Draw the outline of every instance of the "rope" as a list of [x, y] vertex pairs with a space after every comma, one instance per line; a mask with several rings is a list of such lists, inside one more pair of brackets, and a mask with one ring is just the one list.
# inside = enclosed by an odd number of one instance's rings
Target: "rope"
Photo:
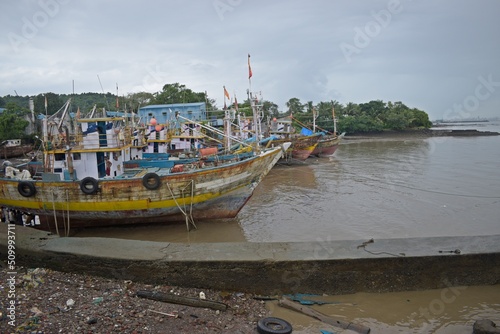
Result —
[[52, 202], [54, 218], [56, 230], [57, 235], [59, 236], [58, 225], [56, 213], [55, 206], [55, 198], [53, 193], [52, 196]]
[[[181, 207], [177, 201], [173, 192], [168, 182], [167, 185], [167, 187], [175, 203], [179, 209], [185, 217], [186, 221], [186, 225], [188, 232], [190, 231], [189, 227], [189, 223], [190, 223], [196, 228], [197, 228], [192, 217], [192, 213], [190, 212], [189, 214]], [[191, 196], [191, 211], [192, 209], [192, 198]]]
[[373, 252], [366, 249], [366, 246], [371, 243], [374, 243], [374, 239], [371, 239], [357, 246], [358, 250], [359, 248], [363, 248], [363, 250], [373, 255], [384, 255], [382, 254], [390, 255], [396, 257], [403, 257], [407, 255], [405, 253], [393, 254], [395, 253], [385, 252]]

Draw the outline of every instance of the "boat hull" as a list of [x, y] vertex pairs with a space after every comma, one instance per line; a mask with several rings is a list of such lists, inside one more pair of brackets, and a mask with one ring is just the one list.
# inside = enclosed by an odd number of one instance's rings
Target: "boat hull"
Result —
[[[120, 225], [150, 223], [166, 223], [186, 220], [188, 216], [195, 220], [229, 218], [235, 217], [251, 196], [254, 189], [281, 157], [283, 151], [278, 147], [255, 157], [221, 166], [170, 174], [169, 169], [157, 168], [143, 169], [140, 175], [132, 177], [106, 178], [97, 180], [97, 191], [84, 190], [82, 186], [83, 180], [71, 181], [32, 181], [5, 179], [0, 179], [0, 206], [22, 212], [31, 217], [38, 216], [40, 220], [39, 229], [54, 230], [57, 222], [58, 228]], [[145, 178], [152, 174], [156, 185], [146, 187]], [[31, 192], [31, 186], [25, 184], [30, 182], [35, 190]], [[23, 190], [21, 183], [28, 188]], [[90, 181], [90, 186], [96, 185]]]
[[31, 145], [19, 145], [21, 146], [7, 147], [1, 147], [0, 153], [0, 157], [4, 159], [6, 159], [24, 156], [28, 153], [33, 151], [33, 146]]
[[334, 154], [343, 138], [343, 135], [339, 136], [337, 136], [324, 138], [320, 139], [317, 145], [311, 154], [313, 156], [321, 157], [324, 156], [330, 156]]
[[273, 140], [271, 143], [282, 143], [287, 141], [291, 141], [292, 145], [288, 148], [283, 156], [283, 160], [292, 160], [305, 161], [312, 153], [316, 147], [320, 136], [304, 136], [290, 139]]

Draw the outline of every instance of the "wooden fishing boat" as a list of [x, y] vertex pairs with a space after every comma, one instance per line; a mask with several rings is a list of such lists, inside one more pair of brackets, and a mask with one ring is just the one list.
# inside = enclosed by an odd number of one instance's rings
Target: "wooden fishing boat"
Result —
[[[336, 120], [334, 108], [332, 102], [332, 117], [334, 125], [333, 133], [327, 131], [323, 132], [321, 137], [318, 142], [318, 144], [312, 153], [311, 156], [321, 157], [333, 155], [337, 149], [345, 134], [337, 135], [337, 129], [336, 124], [337, 120]], [[313, 132], [316, 133], [316, 111], [313, 107]]]
[[320, 138], [317, 145], [311, 154], [311, 156], [315, 156], [319, 157], [330, 156], [334, 154], [343, 138], [345, 134], [344, 132], [340, 135], [325, 135]]
[[74, 135], [65, 130], [62, 122], [50, 124], [50, 119], [44, 122], [44, 157], [43, 162], [32, 162], [28, 164], [29, 177], [18, 178], [9, 170], [0, 180], [0, 207], [4, 208], [4, 215], [8, 217], [21, 216], [24, 223], [37, 222], [39, 228], [49, 230], [81, 227], [183, 221], [194, 224], [194, 220], [226, 218], [235, 217], [251, 196], [254, 189], [281, 157], [283, 152], [290, 144], [264, 150], [255, 151], [250, 155], [239, 155], [225, 161], [217, 160], [211, 161], [196, 160], [177, 166], [148, 166], [134, 165], [134, 161], [142, 161], [142, 151], [148, 145], [137, 138], [125, 117], [103, 117], [99, 118], [78, 119]]
[[291, 118], [286, 119], [273, 119], [268, 127], [267, 138], [272, 138], [265, 144], [269, 146], [288, 141], [292, 143], [289, 149], [284, 154], [283, 159], [289, 162], [293, 160], [304, 161], [310, 156], [316, 147], [321, 137], [321, 133], [310, 133], [306, 134], [293, 132], [295, 131], [291, 124], [292, 122]]
[[5, 140], [0, 143], [0, 158], [7, 159], [16, 157], [20, 157], [32, 151], [33, 151], [33, 146], [29, 144], [22, 144], [20, 139], [16, 139], [12, 140]]
[[273, 139], [268, 142], [268, 146], [279, 145], [285, 142], [290, 142], [291, 144], [287, 151], [283, 155], [282, 159], [288, 162], [294, 160], [301, 161], [305, 161], [312, 153], [315, 149], [321, 136], [316, 134], [309, 136], [288, 136], [284, 138], [280, 139]]

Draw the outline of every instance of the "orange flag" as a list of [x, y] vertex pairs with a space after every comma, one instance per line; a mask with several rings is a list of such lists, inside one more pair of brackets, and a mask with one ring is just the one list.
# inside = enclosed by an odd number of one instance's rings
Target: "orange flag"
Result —
[[223, 86], [224, 90], [224, 92], [225, 98], [226, 96], [228, 100], [230, 100], [230, 96], [228, 92], [225, 87], [226, 86]]
[[252, 76], [252, 72], [250, 64], [250, 54], [248, 54], [248, 64], [249, 76], [249, 80]]

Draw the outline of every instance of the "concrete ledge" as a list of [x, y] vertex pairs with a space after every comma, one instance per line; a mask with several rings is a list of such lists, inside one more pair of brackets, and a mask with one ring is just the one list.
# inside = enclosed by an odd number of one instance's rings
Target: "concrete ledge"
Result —
[[[278, 294], [299, 292], [337, 294], [360, 292], [373, 292], [429, 289], [469, 285], [491, 285], [500, 283], [500, 235], [489, 236], [382, 239], [369, 243], [363, 240], [287, 243], [219, 243], [185, 244], [101, 238], [62, 238], [30, 228], [15, 226], [16, 266], [37, 267], [152, 283], [269, 294]], [[0, 253], [3, 259], [7, 259], [7, 224], [0, 224]]]

